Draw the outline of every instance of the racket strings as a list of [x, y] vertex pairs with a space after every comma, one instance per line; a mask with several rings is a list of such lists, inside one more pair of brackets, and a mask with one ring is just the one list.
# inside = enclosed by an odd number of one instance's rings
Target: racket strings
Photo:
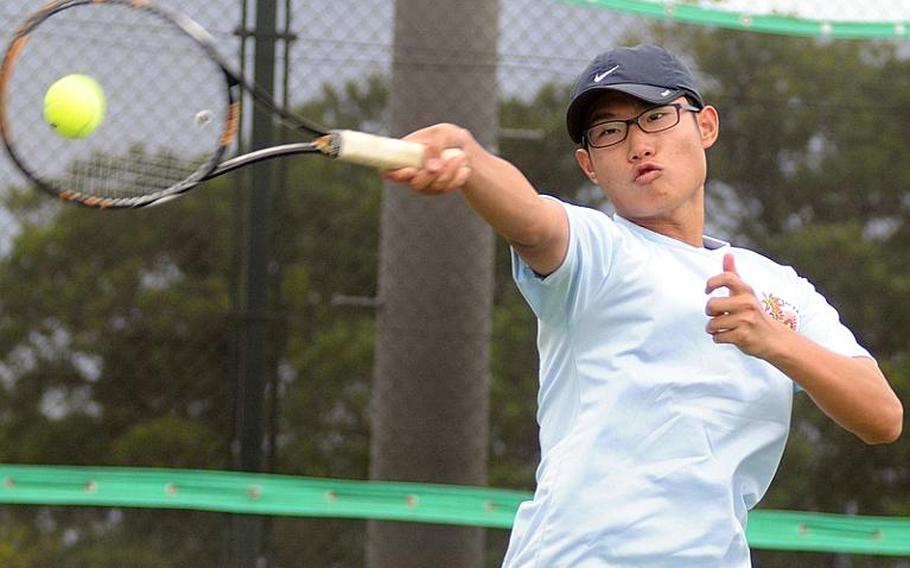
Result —
[[160, 191], [164, 187], [169, 187], [177, 180], [189, 179], [198, 169], [198, 165], [193, 161], [185, 161], [173, 156], [149, 155], [128, 155], [96, 154], [87, 159], [72, 163], [64, 175], [54, 181], [59, 187], [77, 193], [81, 193], [99, 197], [122, 198], [133, 196], [150, 195]]

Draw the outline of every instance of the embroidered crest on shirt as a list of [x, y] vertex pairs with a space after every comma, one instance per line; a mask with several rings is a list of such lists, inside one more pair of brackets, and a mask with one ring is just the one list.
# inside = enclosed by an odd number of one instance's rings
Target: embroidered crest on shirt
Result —
[[765, 311], [774, 319], [782, 323], [797, 332], [799, 325], [799, 318], [797, 309], [792, 305], [784, 300], [772, 294], [767, 294], [763, 293], [762, 304]]

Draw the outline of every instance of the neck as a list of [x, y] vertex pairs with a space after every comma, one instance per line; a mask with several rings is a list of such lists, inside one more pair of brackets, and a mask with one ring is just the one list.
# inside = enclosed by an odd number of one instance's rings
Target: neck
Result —
[[677, 225], [670, 222], [665, 222], [661, 220], [646, 220], [631, 219], [629, 220], [649, 230], [685, 243], [691, 246], [700, 248], [704, 246], [703, 234], [703, 229], [697, 229], [691, 226], [686, 227]]
[[704, 247], [703, 237], [704, 233], [705, 217], [703, 192], [698, 192], [696, 198], [686, 203], [680, 207], [670, 212], [662, 212], [655, 215], [646, 217], [621, 215], [630, 221], [642, 227], [657, 233], [680, 241], [695, 247]]

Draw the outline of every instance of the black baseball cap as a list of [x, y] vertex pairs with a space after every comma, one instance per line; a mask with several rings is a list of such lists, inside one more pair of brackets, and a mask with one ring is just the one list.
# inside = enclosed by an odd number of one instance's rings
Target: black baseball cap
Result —
[[581, 143], [591, 102], [607, 90], [619, 91], [651, 103], [659, 104], [668, 103], [684, 95], [690, 98], [697, 108], [703, 108], [705, 104], [701, 95], [696, 89], [693, 75], [684, 63], [664, 48], [652, 45], [641, 45], [634, 47], [618, 47], [599, 54], [580, 75], [571, 92], [571, 101], [567, 110], [567, 128], [572, 141]]

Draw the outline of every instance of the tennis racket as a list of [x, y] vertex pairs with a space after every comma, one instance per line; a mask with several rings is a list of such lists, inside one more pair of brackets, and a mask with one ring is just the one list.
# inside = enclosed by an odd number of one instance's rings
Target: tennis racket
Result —
[[[246, 81], [219, 55], [214, 37], [188, 16], [153, 5], [149, 0], [55, 0], [24, 20], [15, 32], [0, 66], [0, 136], [14, 164], [40, 188], [73, 203], [96, 208], [133, 208], [147, 206], [177, 197], [203, 182], [255, 162], [295, 154], [319, 154], [336, 160], [387, 169], [423, 165], [424, 145], [348, 130], [330, 130], [277, 105], [263, 89]], [[89, 75], [101, 85], [106, 99], [106, 114], [97, 129], [85, 138], [64, 138], [44, 121], [44, 96], [54, 81], [71, 74]], [[310, 141], [265, 148], [228, 159], [240, 122], [240, 101], [244, 92]], [[447, 149], [448, 156], [461, 150]]]

